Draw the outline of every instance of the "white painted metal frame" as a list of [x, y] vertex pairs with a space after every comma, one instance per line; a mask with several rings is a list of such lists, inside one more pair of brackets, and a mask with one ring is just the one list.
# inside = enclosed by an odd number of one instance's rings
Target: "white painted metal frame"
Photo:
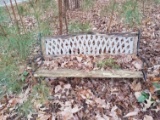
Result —
[[108, 34], [110, 35], [102, 34], [82, 34], [71, 36], [50, 37], [43, 39], [43, 54], [49, 56], [47, 55], [52, 56], [71, 55], [83, 54], [90, 55], [98, 55], [107, 53], [114, 54], [137, 54], [137, 49], [138, 35], [135, 33], [131, 33], [133, 34]]

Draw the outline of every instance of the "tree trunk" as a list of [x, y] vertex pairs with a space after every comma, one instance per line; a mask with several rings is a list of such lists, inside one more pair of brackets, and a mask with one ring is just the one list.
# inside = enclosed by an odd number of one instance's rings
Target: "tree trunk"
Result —
[[70, 7], [69, 4], [70, 6], [70, 1], [68, 0], [64, 0], [64, 4], [67, 11]]
[[67, 10], [69, 9], [73, 10], [74, 9], [78, 9], [80, 6], [80, 0], [64, 0], [64, 4]]
[[60, 29], [59, 34], [62, 35], [63, 25], [62, 20], [63, 22], [62, 9], [62, 0], [58, 0], [59, 14], [59, 27]]

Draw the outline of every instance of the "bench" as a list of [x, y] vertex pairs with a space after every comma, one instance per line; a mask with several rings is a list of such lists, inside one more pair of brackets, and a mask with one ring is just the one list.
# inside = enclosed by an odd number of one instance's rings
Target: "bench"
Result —
[[[59, 57], [70, 55], [78, 55], [80, 54], [91, 55], [112, 54], [110, 55], [123, 54], [131, 54], [138, 55], [139, 39], [139, 33], [137, 32], [134, 32], [130, 33], [116, 33], [108, 34], [96, 33], [92, 33], [69, 35], [64, 35], [52, 37], [46, 37], [42, 38], [41, 42], [42, 48], [43, 57], [52, 57], [55, 59]], [[46, 70], [42, 68], [40, 68], [35, 72], [34, 76], [37, 77], [79, 77], [106, 78], [143, 78], [143, 74], [141, 70], [139, 71], [134, 71], [122, 69], [117, 70], [117, 69], [101, 71], [102, 70], [95, 70], [89, 71], [87, 72], [83, 70], [65, 69], [50, 70]]]

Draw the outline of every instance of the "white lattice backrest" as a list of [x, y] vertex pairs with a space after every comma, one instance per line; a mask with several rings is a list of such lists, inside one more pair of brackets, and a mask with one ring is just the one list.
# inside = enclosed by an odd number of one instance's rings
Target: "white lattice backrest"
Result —
[[78, 54], [95, 55], [103, 54], [107, 53], [114, 54], [122, 54], [120, 53], [129, 54], [137, 54], [137, 49], [138, 35], [136, 34], [112, 34], [108, 35], [104, 34], [89, 34], [83, 35], [84, 34], [80, 35], [71, 36], [63, 37], [52, 37], [46, 38], [44, 39], [45, 43], [41, 46], [45, 45], [44, 52], [45, 55], [51, 55], [55, 56], [62, 55], [74, 55]]

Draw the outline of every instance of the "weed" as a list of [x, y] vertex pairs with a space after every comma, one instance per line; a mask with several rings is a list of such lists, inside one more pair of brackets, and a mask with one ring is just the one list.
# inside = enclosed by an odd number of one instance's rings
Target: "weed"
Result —
[[36, 110], [33, 109], [33, 105], [30, 100], [28, 100], [26, 101], [17, 108], [18, 113], [22, 114], [20, 115], [24, 117], [22, 118], [27, 117], [28, 114], [29, 116], [29, 114], [34, 112]]
[[82, 9], [87, 10], [91, 8], [94, 4], [95, 0], [84, 0], [82, 3]]
[[8, 17], [7, 13], [4, 8], [0, 7], [0, 23], [8, 21]]
[[130, 25], [131, 26], [133, 26], [139, 24], [141, 22], [142, 16], [140, 12], [137, 0], [127, 0], [127, 2], [126, 0], [122, 6], [122, 15], [125, 19], [126, 23]]
[[[4, 57], [6, 58], [2, 58], [2, 61], [4, 62], [0, 62], [0, 68], [3, 68], [0, 71], [0, 96], [3, 96], [1, 95], [8, 93], [6, 94], [11, 94], [20, 92], [21, 88], [21, 84], [23, 84], [19, 81], [18, 80], [18, 75], [17, 71], [16, 73], [17, 69], [15, 62], [13, 61], [12, 60], [10, 57]], [[5, 68], [2, 66], [6, 66]]]
[[9, 40], [9, 46], [10, 50], [15, 50], [17, 52], [20, 57], [21, 58], [25, 59], [29, 54], [30, 53], [30, 49], [32, 45], [34, 42], [33, 41], [32, 34], [30, 33], [26, 33], [28, 34], [21, 35], [11, 36]]
[[83, 32], [85, 32], [90, 31], [90, 27], [89, 23], [85, 23], [75, 22], [71, 22], [68, 27], [69, 33]]
[[155, 0], [153, 1], [157, 4], [160, 4], [160, 0]]
[[49, 94], [49, 87], [48, 89], [47, 85], [45, 81], [41, 81], [41, 83], [39, 83], [33, 87], [33, 89], [31, 95], [33, 98], [38, 100], [43, 103], [47, 101], [45, 100], [48, 100]]
[[119, 69], [121, 67], [117, 64], [116, 64], [115, 60], [112, 58], [111, 58], [98, 62], [97, 66], [101, 68], [109, 67], [113, 69]]
[[109, 2], [109, 4], [104, 6], [101, 10], [100, 15], [103, 16], [107, 14], [112, 15], [113, 10], [115, 12], [117, 12], [120, 8], [118, 4], [115, 0], [113, 0]]

